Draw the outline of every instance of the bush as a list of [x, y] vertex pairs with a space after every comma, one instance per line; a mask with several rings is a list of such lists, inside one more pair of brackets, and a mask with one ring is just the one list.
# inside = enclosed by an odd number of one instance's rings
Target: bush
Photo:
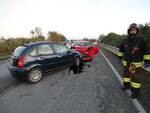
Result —
[[37, 42], [46, 40], [45, 39], [45, 37], [44, 36], [41, 36], [37, 37], [28, 39], [30, 38], [15, 38], [17, 39], [11, 38], [9, 39], [4, 42], [5, 43], [0, 44], [0, 55], [5, 54], [11, 54], [12, 51], [17, 47], [21, 45], [27, 44], [33, 42]]
[[[106, 44], [114, 46], [119, 47], [123, 39], [127, 38], [129, 36], [125, 35], [121, 35], [114, 33], [109, 33], [108, 35], [104, 36], [105, 35], [100, 35], [99, 39], [101, 39], [101, 42]], [[150, 49], [150, 23], [146, 23], [145, 25], [140, 24], [140, 33], [143, 38], [144, 36], [145, 41], [149, 44], [148, 45]]]

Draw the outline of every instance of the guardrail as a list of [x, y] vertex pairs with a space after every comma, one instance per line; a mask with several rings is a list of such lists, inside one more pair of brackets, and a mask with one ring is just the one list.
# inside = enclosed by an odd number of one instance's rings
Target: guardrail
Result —
[[9, 56], [2, 58], [0, 56], [0, 61], [6, 60], [7, 59], [11, 57]]
[[[116, 55], [118, 55], [119, 48], [112, 46], [104, 44], [101, 44], [102, 47], [110, 51]], [[150, 67], [146, 68], [143, 68], [147, 71], [150, 72]]]

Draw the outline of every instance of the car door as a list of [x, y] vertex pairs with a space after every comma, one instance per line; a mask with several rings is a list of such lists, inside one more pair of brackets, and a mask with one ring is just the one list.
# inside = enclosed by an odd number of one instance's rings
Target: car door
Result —
[[51, 46], [49, 45], [51, 44], [41, 44], [43, 45], [39, 45], [37, 48], [38, 56], [38, 60], [39, 62], [43, 67], [45, 71], [49, 71], [57, 68], [58, 64], [57, 66], [58, 58], [56, 54], [54, 54], [54, 52]]
[[54, 50], [57, 55], [59, 59], [59, 64], [58, 62], [59, 67], [62, 66], [67, 65], [71, 65], [73, 61], [73, 55], [69, 48], [68, 49], [65, 45], [61, 44], [53, 44], [53, 46]]

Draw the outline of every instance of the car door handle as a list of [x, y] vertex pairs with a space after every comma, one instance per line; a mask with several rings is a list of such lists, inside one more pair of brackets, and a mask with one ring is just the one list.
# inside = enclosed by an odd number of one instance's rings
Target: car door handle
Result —
[[63, 57], [61, 55], [57, 55], [57, 57]]
[[43, 60], [45, 58], [43, 57], [39, 57], [38, 60]]

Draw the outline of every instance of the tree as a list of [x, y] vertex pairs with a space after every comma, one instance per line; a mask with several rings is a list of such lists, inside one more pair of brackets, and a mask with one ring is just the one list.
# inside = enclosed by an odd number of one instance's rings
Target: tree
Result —
[[0, 44], [5, 42], [6, 40], [2, 35], [0, 39]]
[[42, 29], [40, 27], [36, 27], [35, 30], [35, 36], [38, 37], [42, 35]]
[[65, 36], [55, 31], [49, 31], [48, 34], [48, 40], [53, 41], [59, 42], [63, 42], [67, 40]]
[[42, 34], [42, 29], [40, 27], [36, 27], [35, 29], [30, 31], [31, 34], [33, 39], [32, 41], [34, 42], [35, 41], [44, 41], [45, 39], [45, 38]]
[[82, 40], [89, 41], [89, 39], [85, 37], [86, 38], [82, 38], [84, 39]]
[[30, 33], [34, 39], [35, 38], [41, 36], [42, 36], [42, 29], [40, 27], [36, 27], [36, 28], [30, 31]]
[[31, 30], [30, 33], [33, 39], [35, 36], [35, 31], [33, 30]]
[[38, 42], [40, 41], [44, 41], [45, 39], [45, 37], [41, 35], [37, 37], [36, 36], [35, 41], [39, 41]]
[[105, 37], [105, 35], [104, 34], [100, 34], [98, 40], [98, 42], [101, 42]]
[[147, 42], [149, 46], [150, 49], [150, 21], [149, 23], [145, 23], [145, 25], [140, 24], [139, 28], [140, 26], [140, 34], [143, 36], [141, 37], [145, 37], [144, 38]]
[[[104, 43], [115, 46], [119, 47], [119, 46], [123, 39], [128, 37], [126, 33], [126, 36], [125, 34], [121, 35], [119, 35], [115, 33], [109, 33], [108, 35], [101, 37], [103, 38], [99, 37], [99, 40], [101, 38], [102, 39], [102, 43]], [[140, 30], [140, 34], [143, 38], [144, 36], [144, 38], [148, 44], [148, 45], [150, 49], [150, 22], [148, 23], [143, 24], [145, 25], [141, 24], [139, 26]]]
[[101, 42], [106, 44], [114, 46], [119, 47], [123, 39], [127, 37], [127, 35], [121, 35], [114, 33], [109, 33], [109, 34], [105, 36], [106, 35], [104, 35], [98, 38], [102, 39], [101, 40]]

